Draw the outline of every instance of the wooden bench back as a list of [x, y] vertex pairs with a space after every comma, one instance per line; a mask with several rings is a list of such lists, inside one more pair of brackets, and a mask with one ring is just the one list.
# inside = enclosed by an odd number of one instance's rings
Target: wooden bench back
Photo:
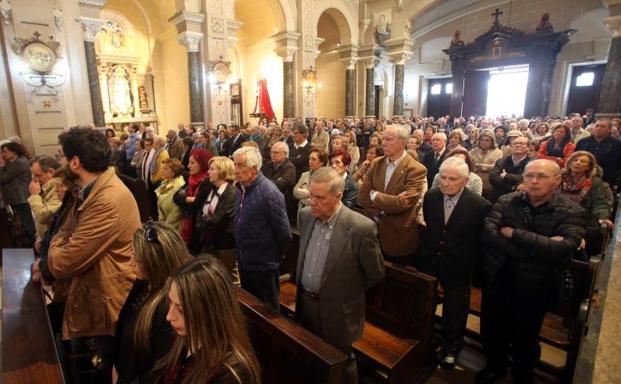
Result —
[[432, 332], [434, 308], [434, 299], [437, 283], [436, 278], [409, 268], [400, 268], [389, 262], [385, 262], [386, 275], [384, 280], [368, 291], [366, 297], [366, 308], [367, 320], [374, 322], [391, 332], [423, 341], [428, 341]]
[[2, 306], [2, 377], [0, 381], [6, 384], [20, 383], [43, 384], [59, 384], [64, 382], [47, 311], [40, 283], [30, 281], [30, 267], [34, 260], [34, 253], [32, 249], [2, 249]]
[[594, 258], [588, 262], [576, 260], [572, 259], [569, 266], [569, 270], [573, 276], [573, 290], [568, 300], [558, 302], [550, 312], [565, 318], [573, 318], [577, 317], [580, 311], [580, 307], [585, 299], [590, 299], [592, 294], [595, 277], [598, 267], [599, 261]]
[[277, 312], [255, 297], [239, 287], [237, 293], [242, 311], [246, 317], [251, 340], [262, 369], [262, 383], [267, 384], [309, 384], [319, 382], [333, 384], [340, 383], [347, 357], [341, 352], [318, 337]]

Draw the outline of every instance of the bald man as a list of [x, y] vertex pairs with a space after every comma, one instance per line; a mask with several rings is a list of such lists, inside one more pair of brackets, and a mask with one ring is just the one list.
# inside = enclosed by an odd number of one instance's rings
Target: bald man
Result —
[[481, 331], [487, 362], [486, 368], [478, 373], [475, 379], [476, 383], [492, 383], [505, 376], [508, 363], [509, 345], [512, 345], [513, 366], [511, 371], [515, 383], [532, 383], [534, 367], [540, 356], [540, 349], [537, 339], [546, 313], [557, 298], [560, 287], [559, 272], [566, 268], [585, 234], [586, 213], [583, 208], [554, 192], [561, 183], [561, 170], [557, 164], [549, 160], [539, 159], [527, 164], [523, 174], [525, 190], [504, 195], [499, 198], [484, 223], [483, 238], [488, 247], [483, 262], [484, 282]]

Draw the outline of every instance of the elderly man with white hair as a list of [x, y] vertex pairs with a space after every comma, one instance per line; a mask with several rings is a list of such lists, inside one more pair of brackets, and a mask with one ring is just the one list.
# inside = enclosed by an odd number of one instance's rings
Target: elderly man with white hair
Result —
[[420, 270], [439, 278], [444, 294], [442, 313], [442, 356], [441, 365], [445, 370], [454, 368], [457, 357], [464, 345], [464, 335], [470, 300], [470, 285], [475, 264], [479, 258], [480, 246], [480, 235], [483, 229], [483, 222], [492, 207], [489, 202], [466, 187], [470, 172], [467, 164], [463, 159], [456, 157], [449, 157], [440, 165], [438, 187], [430, 189], [424, 197], [423, 208], [426, 225], [421, 249], [418, 256], [417, 264]]
[[287, 212], [290, 222], [294, 223], [297, 216], [297, 202], [293, 196], [293, 188], [296, 182], [296, 171], [295, 166], [289, 158], [289, 146], [283, 142], [275, 142], [270, 149], [270, 161], [264, 164], [262, 170], [263, 174], [276, 185], [285, 198]]
[[401, 126], [389, 126], [382, 134], [383, 139], [382, 144], [385, 156], [379, 157], [372, 162], [369, 170], [365, 176], [358, 194], [358, 203], [363, 206], [369, 216], [373, 218], [378, 224], [380, 244], [385, 259], [402, 265], [409, 264], [419, 245], [419, 232], [416, 220], [417, 212], [416, 207], [424, 187], [426, 171], [424, 166], [413, 158], [407, 155], [406, 146], [409, 135], [407, 129]]
[[447, 148], [447, 138], [446, 134], [441, 132], [432, 134], [431, 142], [432, 150], [426, 153], [422, 160], [423, 165], [427, 168], [427, 179], [428, 185], [432, 185], [433, 179], [438, 172], [440, 164], [444, 161], [448, 153]]
[[284, 197], [275, 184], [261, 173], [262, 158], [258, 148], [246, 146], [236, 150], [233, 154], [235, 168], [234, 172], [238, 191], [236, 197], [235, 226], [236, 249], [239, 266], [240, 279], [242, 288], [264, 301], [278, 312], [279, 282], [279, 271], [280, 261], [287, 251], [292, 238], [290, 227], [286, 212]]

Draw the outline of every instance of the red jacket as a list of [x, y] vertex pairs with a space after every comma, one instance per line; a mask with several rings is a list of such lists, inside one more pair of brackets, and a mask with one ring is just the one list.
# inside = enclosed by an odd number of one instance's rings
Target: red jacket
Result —
[[575, 150], [575, 144], [571, 141], [567, 143], [563, 149], [563, 158], [548, 155], [547, 152], [548, 140], [540, 144], [538, 159], [546, 159], [551, 160], [555, 162], [562, 168], [563, 168], [568, 158]]

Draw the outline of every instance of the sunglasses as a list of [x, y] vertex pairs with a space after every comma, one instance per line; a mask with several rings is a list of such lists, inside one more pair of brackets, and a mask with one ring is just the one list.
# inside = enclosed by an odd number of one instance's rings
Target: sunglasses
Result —
[[155, 225], [155, 220], [152, 219], [145, 223], [143, 227], [144, 235], [144, 239], [149, 242], [154, 243], [158, 243], [159, 245], [159, 242], [157, 234], [157, 229]]

